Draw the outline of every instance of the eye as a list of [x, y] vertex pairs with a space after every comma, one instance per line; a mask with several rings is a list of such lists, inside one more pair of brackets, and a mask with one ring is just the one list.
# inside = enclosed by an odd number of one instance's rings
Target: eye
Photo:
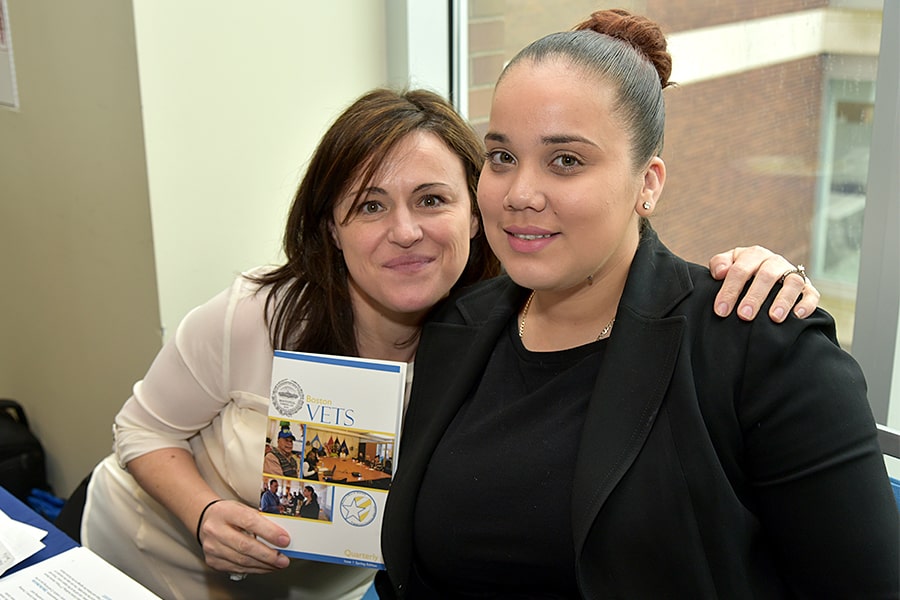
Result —
[[500, 165], [511, 164], [515, 164], [515, 157], [507, 151], [501, 150], [496, 150], [494, 151], [489, 151], [486, 155], [486, 159], [493, 164]]
[[375, 214], [384, 209], [380, 202], [371, 200], [360, 203], [358, 210], [362, 214], [367, 214], [365, 215]]
[[444, 199], [438, 196], [434, 195], [430, 195], [423, 197], [420, 201], [420, 205], [429, 208], [433, 208], [438, 207], [444, 204]]
[[565, 170], [570, 170], [582, 165], [582, 162], [575, 156], [568, 154], [561, 154], [553, 159], [552, 164]]

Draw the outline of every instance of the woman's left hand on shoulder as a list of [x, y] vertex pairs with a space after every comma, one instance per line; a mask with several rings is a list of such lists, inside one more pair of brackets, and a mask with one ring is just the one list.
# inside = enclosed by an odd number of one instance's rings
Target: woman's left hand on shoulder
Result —
[[[737, 304], [737, 315], [744, 320], [753, 320], [773, 287], [778, 283], [782, 285], [768, 313], [772, 320], [779, 323], [784, 321], [791, 310], [799, 319], [811, 315], [819, 303], [820, 293], [806, 277], [797, 273], [803, 266], [795, 265], [782, 256], [761, 246], [739, 247], [713, 256], [708, 263], [713, 278], [724, 281], [714, 303], [714, 310], [720, 317], [728, 316]], [[739, 298], [744, 286], [752, 278], [752, 282], [745, 295]]]

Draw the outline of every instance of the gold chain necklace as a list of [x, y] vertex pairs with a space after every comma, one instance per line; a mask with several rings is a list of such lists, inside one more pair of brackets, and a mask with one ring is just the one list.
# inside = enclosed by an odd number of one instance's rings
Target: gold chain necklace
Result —
[[[524, 337], [526, 318], [533, 299], [535, 295], [535, 291], [532, 291], [523, 307], [521, 320], [518, 329], [518, 334], [520, 339]], [[596, 340], [599, 340], [609, 336], [613, 327], [615, 320], [615, 315], [602, 329]]]

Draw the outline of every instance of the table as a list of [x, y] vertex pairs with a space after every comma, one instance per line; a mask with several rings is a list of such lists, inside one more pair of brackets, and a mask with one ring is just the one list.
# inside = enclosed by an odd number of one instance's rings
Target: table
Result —
[[385, 479], [390, 479], [391, 475], [387, 473], [369, 467], [355, 460], [347, 458], [325, 457], [319, 458], [320, 475], [325, 475], [335, 480], [346, 480], [347, 483], [360, 482], [368, 482]]
[[65, 551], [78, 546], [76, 542], [2, 487], [0, 487], [0, 509], [13, 519], [26, 523], [48, 532], [47, 536], [41, 540], [46, 546], [35, 554], [5, 572], [4, 576], [40, 562]]

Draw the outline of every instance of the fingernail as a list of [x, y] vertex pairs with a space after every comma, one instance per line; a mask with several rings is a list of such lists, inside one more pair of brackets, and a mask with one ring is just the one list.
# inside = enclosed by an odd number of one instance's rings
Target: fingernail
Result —
[[718, 278], [726, 271], [725, 265], [721, 264], [715, 267], [714, 275]]
[[282, 568], [286, 567], [291, 563], [287, 556], [280, 554], [275, 562], [276, 566]]
[[282, 535], [278, 537], [277, 544], [280, 547], [287, 547], [290, 543], [290, 537], [286, 535]]
[[802, 307], [798, 307], [795, 311], [795, 313], [798, 317], [803, 318], [806, 314], [807, 311], [803, 308]]
[[724, 302], [719, 304], [715, 307], [715, 311], [718, 316], [723, 317], [727, 316], [728, 312], [728, 305]]
[[781, 320], [782, 320], [785, 314], [785, 310], [781, 307], [778, 307], [774, 309], [773, 313], [776, 319], [780, 321]]
[[753, 311], [752, 307], [748, 306], [745, 305], [740, 308], [739, 311], [741, 315], [742, 316], [748, 319], [752, 318], [753, 312]]

